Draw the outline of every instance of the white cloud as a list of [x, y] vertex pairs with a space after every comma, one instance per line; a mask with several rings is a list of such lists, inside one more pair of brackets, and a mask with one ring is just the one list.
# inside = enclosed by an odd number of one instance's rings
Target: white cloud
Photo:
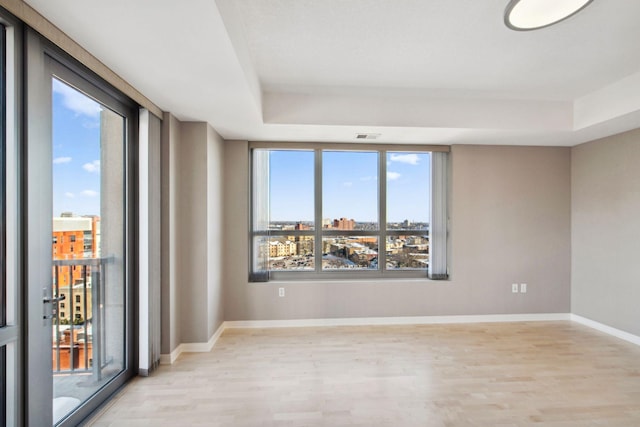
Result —
[[84, 196], [89, 197], [95, 197], [99, 195], [99, 193], [95, 191], [91, 190], [84, 190], [80, 193]]
[[98, 118], [101, 110], [101, 108], [99, 104], [87, 96], [81, 93], [69, 86], [55, 79], [53, 81], [53, 92], [60, 94], [63, 98], [63, 105], [77, 115], [84, 115], [93, 118]]
[[70, 192], [66, 192], [64, 195], [68, 198], [74, 198], [75, 196], [74, 194]]
[[391, 154], [390, 157], [390, 161], [393, 162], [408, 163], [406, 164], [416, 165], [418, 164], [420, 159], [417, 154]]
[[395, 180], [399, 179], [401, 175], [400, 173], [388, 171], [387, 174], [387, 179], [391, 181], [391, 180]]
[[344, 181], [343, 186], [348, 187], [350, 187], [354, 184], [351, 182], [345, 182]]
[[53, 164], [61, 164], [68, 163], [72, 161], [72, 158], [70, 157], [58, 157], [53, 159]]
[[92, 121], [86, 121], [82, 123], [82, 126], [86, 129], [95, 129], [100, 127], [100, 123], [99, 120], [94, 120]]
[[99, 173], [100, 171], [100, 160], [94, 160], [94, 161], [90, 163], [86, 163], [82, 166], [84, 170], [91, 173], [96, 172], [94, 173]]

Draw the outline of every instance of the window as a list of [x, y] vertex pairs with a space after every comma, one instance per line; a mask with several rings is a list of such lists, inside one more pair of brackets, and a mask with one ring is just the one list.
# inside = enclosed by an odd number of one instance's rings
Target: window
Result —
[[299, 145], [292, 148], [265, 148], [255, 145], [252, 150], [252, 257], [250, 281], [265, 281], [271, 278], [336, 278], [360, 276], [373, 277], [422, 277], [447, 278], [446, 249], [446, 152], [433, 152], [421, 147], [400, 147], [364, 148], [350, 146], [345, 150], [338, 144], [315, 144], [310, 148]]
[[71, 235], [70, 237], [70, 241], [71, 243], [75, 243], [76, 241], [76, 237], [75, 235]]
[[80, 303], [80, 299], [81, 299], [80, 295], [76, 295], [75, 297], [75, 301], [76, 303]]

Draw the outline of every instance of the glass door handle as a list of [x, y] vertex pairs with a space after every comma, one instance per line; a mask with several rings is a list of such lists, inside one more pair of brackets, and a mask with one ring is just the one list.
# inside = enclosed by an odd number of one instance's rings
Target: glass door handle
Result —
[[63, 294], [63, 295], [56, 297], [52, 298], [46, 297], [43, 298], [43, 302], [44, 304], [49, 303], [57, 303], [66, 299], [66, 295]]
[[51, 310], [51, 314], [47, 315], [45, 310], [43, 307], [43, 318], [44, 320], [53, 319], [57, 314], [57, 304], [59, 302], [65, 300], [66, 296], [64, 294], [57, 297], [43, 297], [43, 304], [51, 303], [52, 304], [56, 304], [56, 305], [53, 305]]

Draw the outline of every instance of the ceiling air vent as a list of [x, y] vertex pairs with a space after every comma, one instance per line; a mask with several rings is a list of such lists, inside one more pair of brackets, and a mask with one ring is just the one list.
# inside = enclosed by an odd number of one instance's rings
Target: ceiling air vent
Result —
[[356, 139], [359, 140], [374, 140], [378, 138], [379, 138], [380, 134], [378, 133], [359, 133], [357, 134], [356, 135]]

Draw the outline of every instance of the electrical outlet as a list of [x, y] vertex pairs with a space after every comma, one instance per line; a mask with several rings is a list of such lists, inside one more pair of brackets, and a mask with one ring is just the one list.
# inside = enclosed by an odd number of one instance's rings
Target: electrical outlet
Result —
[[517, 293], [519, 292], [518, 288], [518, 284], [517, 283], [513, 283], [512, 286], [512, 293]]
[[279, 293], [279, 297], [284, 297], [285, 295], [285, 289], [282, 287], [280, 287], [278, 291]]
[[523, 293], [527, 293], [527, 284], [525, 283], [521, 283], [520, 286], [520, 292]]

